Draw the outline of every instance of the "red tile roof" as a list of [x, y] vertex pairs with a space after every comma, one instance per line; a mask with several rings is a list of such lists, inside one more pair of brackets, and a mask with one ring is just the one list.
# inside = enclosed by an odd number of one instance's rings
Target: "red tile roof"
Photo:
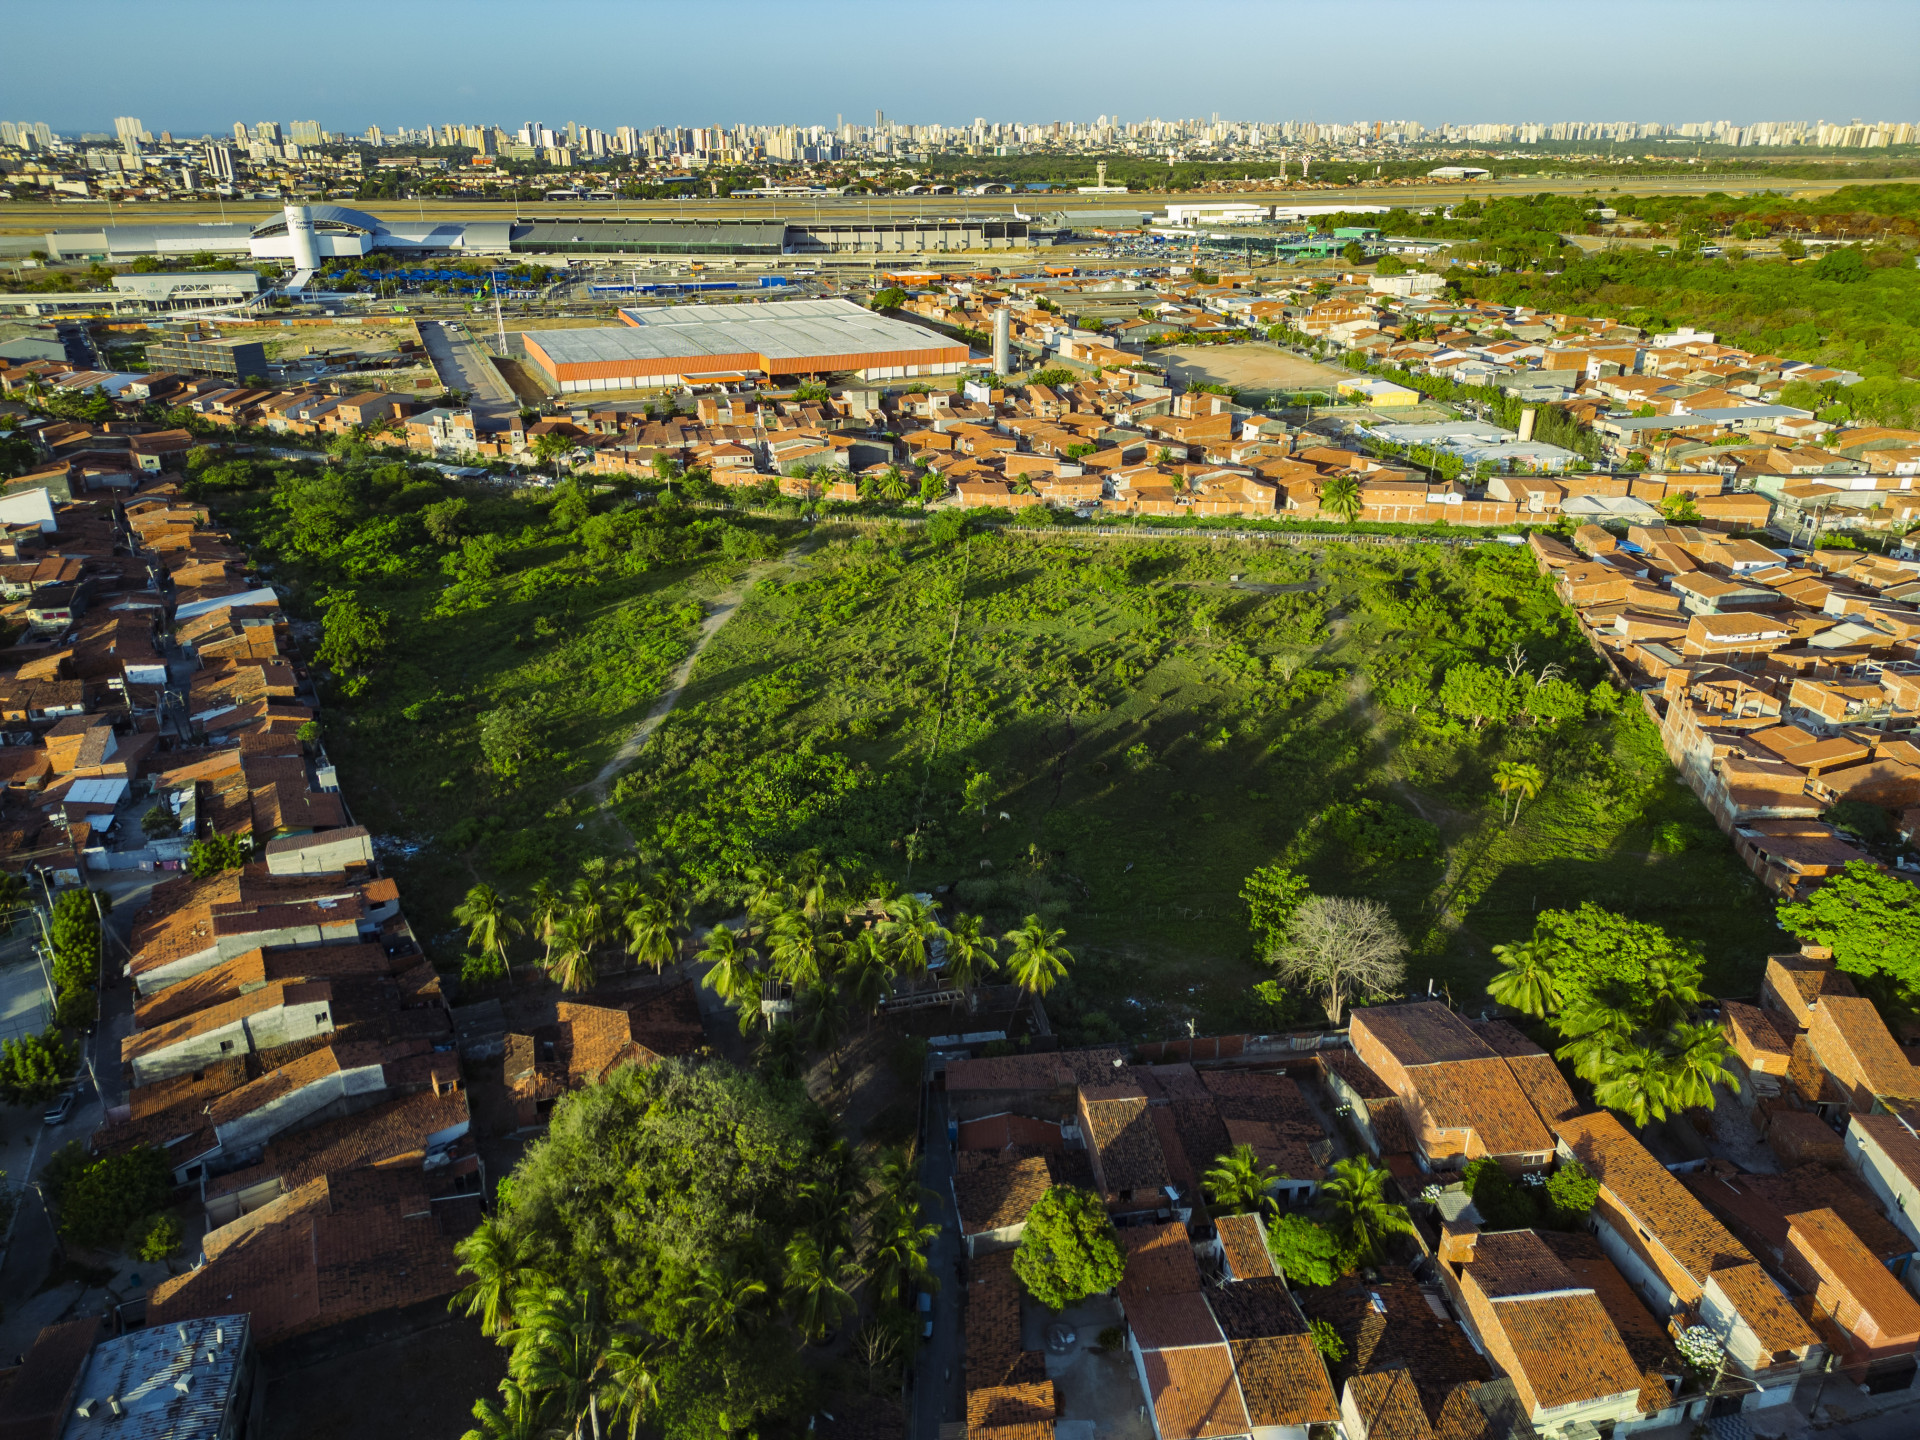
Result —
[[1243, 1214], [1219, 1217], [1215, 1221], [1216, 1232], [1234, 1277], [1241, 1281], [1277, 1274], [1267, 1242], [1264, 1225], [1258, 1215]]
[[1232, 1356], [1224, 1342], [1190, 1348], [1154, 1351], [1144, 1356], [1144, 1368], [1160, 1440], [1202, 1440], [1206, 1437], [1244, 1435], [1251, 1423], [1237, 1383]]

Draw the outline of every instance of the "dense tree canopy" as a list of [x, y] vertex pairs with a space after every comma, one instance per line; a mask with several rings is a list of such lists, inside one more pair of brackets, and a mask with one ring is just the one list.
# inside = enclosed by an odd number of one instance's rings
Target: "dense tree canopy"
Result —
[[1920, 988], [1920, 887], [1867, 861], [1854, 861], [1803, 901], [1779, 906], [1778, 917], [1783, 927], [1800, 938], [1832, 949], [1837, 967], [1862, 976], [1887, 975], [1909, 988]]
[[1125, 1261], [1115, 1239], [1112, 1224], [1098, 1195], [1075, 1187], [1056, 1185], [1030, 1210], [1020, 1245], [1013, 1261], [1014, 1272], [1037, 1300], [1055, 1310], [1065, 1309], [1089, 1295], [1116, 1287], [1124, 1273]]

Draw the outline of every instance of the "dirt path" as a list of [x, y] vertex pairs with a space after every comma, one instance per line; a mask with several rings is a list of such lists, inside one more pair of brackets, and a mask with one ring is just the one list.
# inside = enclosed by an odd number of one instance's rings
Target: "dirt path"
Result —
[[702, 654], [738, 609], [755, 583], [772, 570], [807, 563], [798, 558], [805, 541], [787, 551], [780, 560], [755, 562], [737, 583], [716, 597], [713, 609], [704, 619], [692, 650], [672, 674], [669, 686], [590, 782], [577, 788], [588, 795], [597, 811], [605, 815], [620, 833], [629, 849], [634, 840], [607, 802], [612, 780], [635, 760], [651, 736], [676, 707]]

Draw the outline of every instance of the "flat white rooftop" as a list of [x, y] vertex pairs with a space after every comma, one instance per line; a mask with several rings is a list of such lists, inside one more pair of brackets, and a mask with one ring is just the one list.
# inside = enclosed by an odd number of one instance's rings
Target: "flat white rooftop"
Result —
[[619, 312], [632, 323], [610, 328], [537, 330], [528, 336], [558, 365], [756, 354], [775, 359], [964, 347], [963, 343], [926, 328], [883, 316], [841, 298], [764, 303], [634, 308]]

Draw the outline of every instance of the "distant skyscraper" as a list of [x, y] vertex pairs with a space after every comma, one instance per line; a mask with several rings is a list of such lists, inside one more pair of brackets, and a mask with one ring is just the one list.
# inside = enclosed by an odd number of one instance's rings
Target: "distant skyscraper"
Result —
[[206, 168], [209, 174], [216, 182], [229, 183], [234, 179], [234, 153], [231, 147], [223, 143], [212, 143], [206, 147]]
[[251, 136], [247, 126], [244, 122], [235, 122], [232, 128], [233, 137], [237, 144], [245, 145]]
[[293, 121], [290, 127], [291, 138], [295, 143], [317, 145], [323, 143], [323, 131], [319, 122], [313, 120]]
[[278, 145], [282, 140], [281, 128], [278, 122], [259, 122], [254, 128], [254, 138], [263, 142]]

